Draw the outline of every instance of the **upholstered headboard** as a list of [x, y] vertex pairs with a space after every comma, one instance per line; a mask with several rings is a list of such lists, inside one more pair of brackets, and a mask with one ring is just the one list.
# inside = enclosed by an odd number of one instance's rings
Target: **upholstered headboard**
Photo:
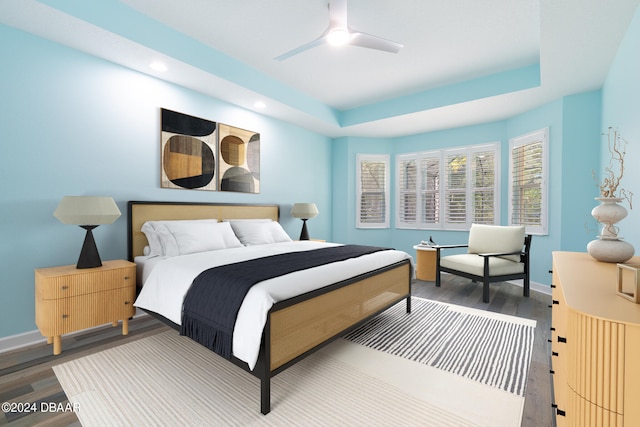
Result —
[[143, 254], [144, 247], [148, 244], [146, 237], [141, 230], [143, 224], [147, 221], [195, 219], [216, 219], [220, 221], [227, 219], [236, 219], [269, 218], [275, 221], [279, 220], [279, 205], [269, 204], [232, 204], [210, 203], [168, 202], [138, 201], [129, 201], [128, 206], [128, 258], [132, 261], [135, 257]]

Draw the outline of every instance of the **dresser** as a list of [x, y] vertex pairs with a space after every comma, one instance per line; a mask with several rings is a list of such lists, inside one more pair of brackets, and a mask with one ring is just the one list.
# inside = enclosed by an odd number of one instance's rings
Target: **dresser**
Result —
[[123, 260], [112, 261], [104, 261], [101, 267], [85, 269], [78, 269], [74, 265], [35, 269], [35, 305], [36, 323], [42, 335], [47, 337], [48, 343], [53, 343], [53, 355], [60, 354], [62, 350], [61, 335], [67, 333], [111, 322], [115, 327], [121, 319], [123, 336], [128, 334], [128, 319], [134, 315], [135, 309], [133, 305], [135, 297], [136, 273], [136, 264]]
[[[553, 252], [552, 323], [551, 334], [552, 346], [551, 366], [557, 426], [640, 426], [640, 304], [636, 304], [617, 295], [617, 264], [598, 262], [585, 253], [565, 252]], [[640, 263], [640, 257], [635, 257], [628, 263]]]

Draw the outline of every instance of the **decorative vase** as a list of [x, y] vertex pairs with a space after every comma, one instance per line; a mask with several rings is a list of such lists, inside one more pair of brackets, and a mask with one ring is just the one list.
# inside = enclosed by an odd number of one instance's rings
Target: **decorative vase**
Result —
[[627, 209], [618, 204], [623, 198], [599, 197], [595, 199], [601, 203], [592, 210], [591, 214], [599, 223], [603, 224], [601, 232], [597, 239], [590, 242], [587, 246], [588, 253], [594, 258], [600, 261], [615, 263], [622, 263], [629, 260], [634, 254], [634, 249], [632, 245], [624, 241], [618, 235], [619, 229], [615, 224], [627, 216]]

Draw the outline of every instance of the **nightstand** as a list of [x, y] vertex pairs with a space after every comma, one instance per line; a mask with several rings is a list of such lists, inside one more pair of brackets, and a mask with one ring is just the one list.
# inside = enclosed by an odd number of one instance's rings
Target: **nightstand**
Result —
[[78, 269], [74, 265], [35, 269], [35, 300], [36, 323], [42, 335], [47, 337], [48, 343], [53, 343], [53, 355], [61, 354], [61, 335], [67, 333], [111, 322], [115, 328], [122, 319], [122, 335], [128, 335], [128, 319], [136, 313], [134, 306], [136, 279], [136, 264], [124, 260], [104, 261], [102, 267], [83, 269]]

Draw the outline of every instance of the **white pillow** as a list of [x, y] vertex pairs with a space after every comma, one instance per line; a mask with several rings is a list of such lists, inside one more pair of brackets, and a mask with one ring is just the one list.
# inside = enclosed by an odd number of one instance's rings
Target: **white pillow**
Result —
[[142, 226], [141, 230], [145, 235], [149, 244], [149, 256], [155, 256], [164, 255], [164, 249], [161, 243], [159, 233], [156, 229], [156, 221], [147, 221]]
[[[468, 253], [501, 253], [518, 252], [522, 250], [524, 242], [525, 230], [525, 226], [497, 226], [478, 224], [472, 224], [469, 235], [468, 248]], [[520, 255], [504, 256], [503, 258], [512, 260], [518, 262], [520, 261]]]
[[291, 242], [292, 240], [277, 221], [258, 219], [256, 220], [224, 220], [230, 223], [234, 233], [242, 243], [246, 246], [283, 242]]
[[187, 254], [243, 246], [234, 234], [229, 224], [225, 223], [220, 223], [216, 220], [178, 220], [174, 221], [149, 221], [147, 229], [152, 228], [156, 234], [151, 239], [157, 238], [162, 249], [162, 255], [169, 256], [174, 256]]

